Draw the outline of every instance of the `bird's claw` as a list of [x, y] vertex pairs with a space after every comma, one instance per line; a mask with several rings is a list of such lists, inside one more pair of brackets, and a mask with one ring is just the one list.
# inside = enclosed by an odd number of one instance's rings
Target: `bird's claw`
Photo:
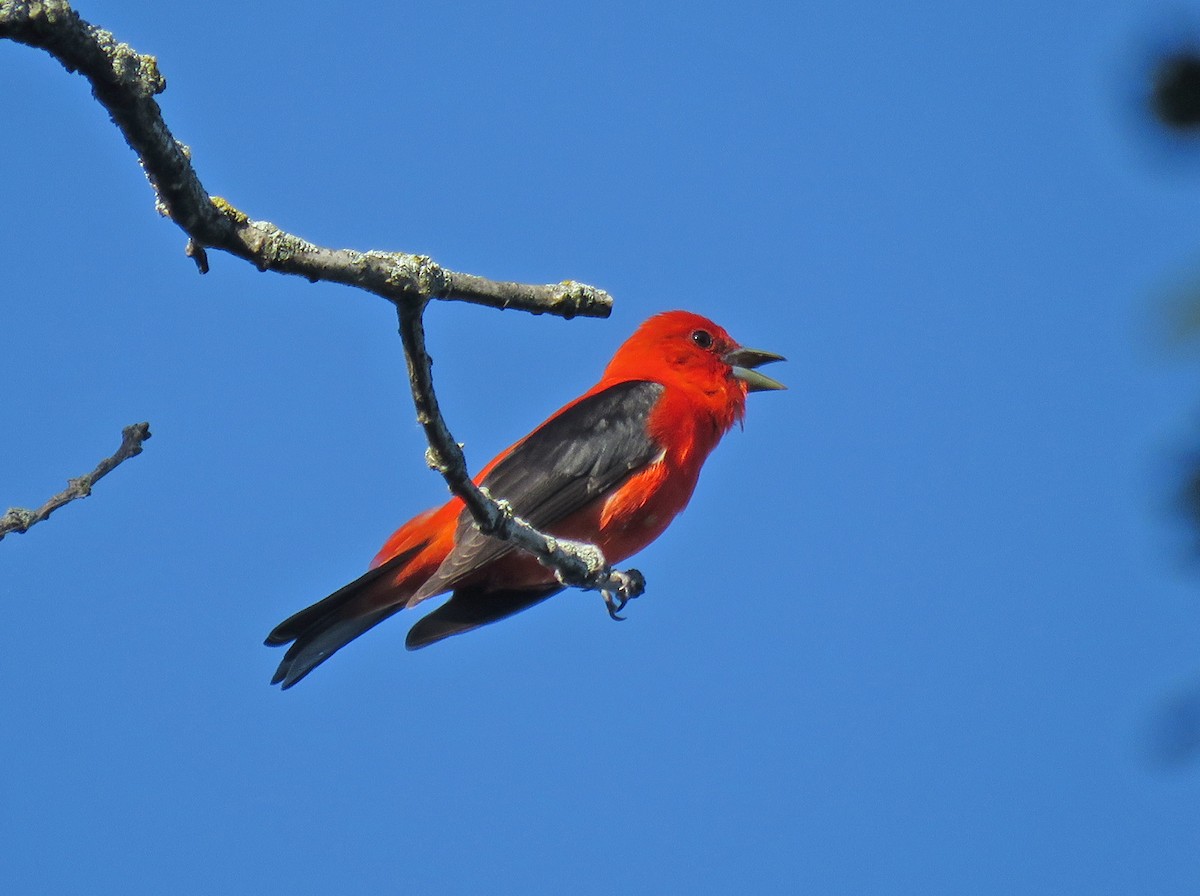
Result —
[[624, 621], [625, 617], [618, 614], [630, 601], [643, 593], [645, 588], [645, 579], [639, 571], [631, 570], [627, 572], [612, 571], [610, 581], [615, 580], [616, 588], [601, 590], [609, 617], [616, 621]]
[[609, 616], [615, 621], [623, 621], [627, 618], [618, 614], [623, 609], [630, 599], [630, 598], [620, 594], [615, 594], [610, 591], [603, 591], [602, 593]]

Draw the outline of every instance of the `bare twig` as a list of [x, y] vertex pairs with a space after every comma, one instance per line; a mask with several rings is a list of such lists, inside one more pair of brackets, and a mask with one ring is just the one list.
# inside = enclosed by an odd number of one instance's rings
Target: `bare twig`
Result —
[[109, 33], [86, 22], [63, 0], [0, 0], [0, 36], [49, 52], [70, 71], [80, 71], [91, 83], [94, 96], [107, 110], [139, 158], [157, 197], [158, 208], [189, 235], [188, 253], [203, 274], [208, 268], [204, 247], [220, 249], [268, 270], [357, 287], [393, 301], [412, 296], [465, 301], [502, 309], [508, 308], [563, 316], [608, 317], [612, 306], [611, 297], [601, 289], [570, 281], [545, 286], [503, 282], [446, 270], [426, 256], [392, 252], [333, 249], [316, 246], [265, 221], [252, 220], [221, 197], [210, 197], [193, 168], [189, 149], [172, 136], [153, 97], [164, 91], [166, 83], [153, 56], [141, 55]]
[[123, 428], [121, 446], [113, 455], [101, 461], [91, 473], [81, 477], [68, 480], [68, 488], [48, 500], [42, 507], [35, 511], [22, 508], [10, 508], [0, 519], [0, 541], [10, 532], [24, 533], [33, 525], [49, 518], [54, 511], [68, 503], [88, 496], [94, 484], [124, 461], [141, 453], [143, 442], [151, 437], [148, 422], [143, 422]]
[[643, 594], [645, 586], [644, 578], [638, 570], [618, 571], [609, 566], [601, 550], [593, 545], [553, 537], [540, 532], [514, 514], [507, 502], [495, 500], [471, 480], [461, 447], [452, 436], [441, 414], [433, 387], [431, 369], [432, 363], [425, 346], [422, 316], [426, 300], [417, 299], [398, 303], [400, 330], [408, 365], [408, 373], [418, 420], [430, 444], [426, 454], [428, 465], [443, 476], [453, 494], [463, 500], [476, 524], [483, 533], [515, 544], [552, 569], [563, 584], [602, 592], [613, 616], [629, 600]]

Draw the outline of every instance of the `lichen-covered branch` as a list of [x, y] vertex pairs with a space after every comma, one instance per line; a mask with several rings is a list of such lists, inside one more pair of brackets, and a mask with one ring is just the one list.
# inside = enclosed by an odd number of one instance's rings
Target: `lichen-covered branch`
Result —
[[[393, 252], [335, 249], [314, 245], [265, 221], [253, 220], [223, 198], [211, 196], [197, 177], [188, 149], [168, 130], [154, 97], [167, 86], [154, 57], [142, 54], [80, 18], [65, 0], [0, 0], [0, 37], [45, 50], [71, 71], [81, 72], [139, 159], [156, 195], [158, 209], [188, 234], [186, 251], [202, 274], [209, 270], [207, 248], [218, 249], [244, 259], [261, 269], [353, 286], [388, 299], [397, 306], [417, 415], [429, 441], [428, 462], [444, 476], [452, 492], [463, 500], [482, 532], [514, 543], [552, 568], [564, 584], [603, 591], [612, 615], [645, 588], [641, 573], [613, 571], [597, 547], [555, 538], [536, 531], [472, 482], [461, 450], [446, 427], [433, 390], [430, 360], [424, 345], [422, 316], [429, 299], [446, 299], [561, 316], [608, 317], [613, 299], [601, 289], [570, 281], [545, 286], [505, 282], [447, 270], [425, 256]], [[0, 532], [23, 531], [65, 503], [88, 494], [92, 483], [127, 457], [140, 453], [140, 441], [150, 435], [144, 423], [139, 438], [129, 427], [121, 451], [38, 511], [9, 510]]]
[[505, 501], [496, 500], [471, 480], [461, 447], [452, 436], [441, 414], [433, 387], [431, 371], [432, 363], [425, 346], [423, 322], [424, 299], [398, 303], [399, 327], [408, 365], [408, 375], [419, 422], [425, 432], [429, 446], [426, 455], [429, 466], [443, 476], [453, 494], [462, 499], [482, 533], [514, 543], [552, 569], [564, 585], [603, 591], [612, 616], [629, 600], [641, 595], [645, 587], [644, 577], [638, 570], [618, 571], [610, 567], [600, 549], [593, 545], [553, 537], [540, 532], [515, 515]]
[[154, 56], [142, 55], [104, 31], [81, 19], [65, 0], [0, 0], [0, 37], [45, 50], [72, 72], [78, 71], [91, 83], [93, 92], [136, 153], [156, 194], [158, 209], [182, 228], [189, 237], [187, 252], [203, 274], [208, 268], [205, 247], [223, 250], [267, 270], [357, 287], [393, 301], [414, 296], [471, 302], [501, 309], [510, 308], [571, 318], [575, 316], [608, 317], [612, 306], [611, 297], [601, 289], [570, 281], [542, 286], [498, 281], [447, 270], [425, 256], [394, 252], [335, 249], [316, 246], [265, 221], [253, 220], [222, 198], [210, 196], [196, 175], [187, 146], [176, 140], [165, 124], [155, 98], [167, 85]]
[[112, 455], [102, 460], [92, 472], [84, 476], [68, 480], [68, 487], [48, 500], [43, 506], [36, 510], [10, 508], [0, 519], [0, 541], [9, 533], [24, 533], [33, 525], [49, 518], [53, 512], [69, 502], [89, 496], [93, 485], [124, 461], [141, 453], [143, 442], [151, 437], [148, 422], [143, 422], [123, 428], [121, 447]]

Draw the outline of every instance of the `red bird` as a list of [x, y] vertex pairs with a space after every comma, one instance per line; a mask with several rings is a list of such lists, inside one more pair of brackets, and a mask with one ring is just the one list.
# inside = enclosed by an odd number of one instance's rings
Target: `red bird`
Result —
[[[747, 392], [786, 388], [753, 368], [784, 358], [777, 354], [740, 347], [721, 327], [696, 314], [673, 310], [648, 319], [617, 351], [598, 383], [485, 466], [475, 481], [495, 498], [508, 500], [516, 514], [544, 533], [598, 545], [609, 563], [619, 563], [655, 540], [690, 500], [704, 461], [725, 433], [743, 418]], [[264, 641], [269, 646], [290, 645], [271, 682], [289, 688], [349, 642], [395, 613], [450, 590], [452, 598], [412, 626], [405, 643], [410, 651], [506, 617], [541, 602], [563, 589], [551, 570], [509, 544], [480, 533], [459, 498], [414, 517], [387, 540], [365, 575], [278, 625]]]

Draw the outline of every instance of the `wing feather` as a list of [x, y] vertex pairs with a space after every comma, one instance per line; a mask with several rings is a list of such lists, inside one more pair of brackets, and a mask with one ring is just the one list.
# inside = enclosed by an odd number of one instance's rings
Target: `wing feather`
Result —
[[[663, 448], [650, 436], [646, 422], [665, 387], [650, 381], [626, 381], [591, 394], [557, 414], [512, 448], [480, 483], [494, 498], [507, 500], [517, 515], [543, 532], [616, 487], [660, 456]], [[409, 605], [446, 590], [514, 549], [510, 544], [480, 533], [467, 510], [460, 516], [454, 548], [428, 582], [414, 595]]]

